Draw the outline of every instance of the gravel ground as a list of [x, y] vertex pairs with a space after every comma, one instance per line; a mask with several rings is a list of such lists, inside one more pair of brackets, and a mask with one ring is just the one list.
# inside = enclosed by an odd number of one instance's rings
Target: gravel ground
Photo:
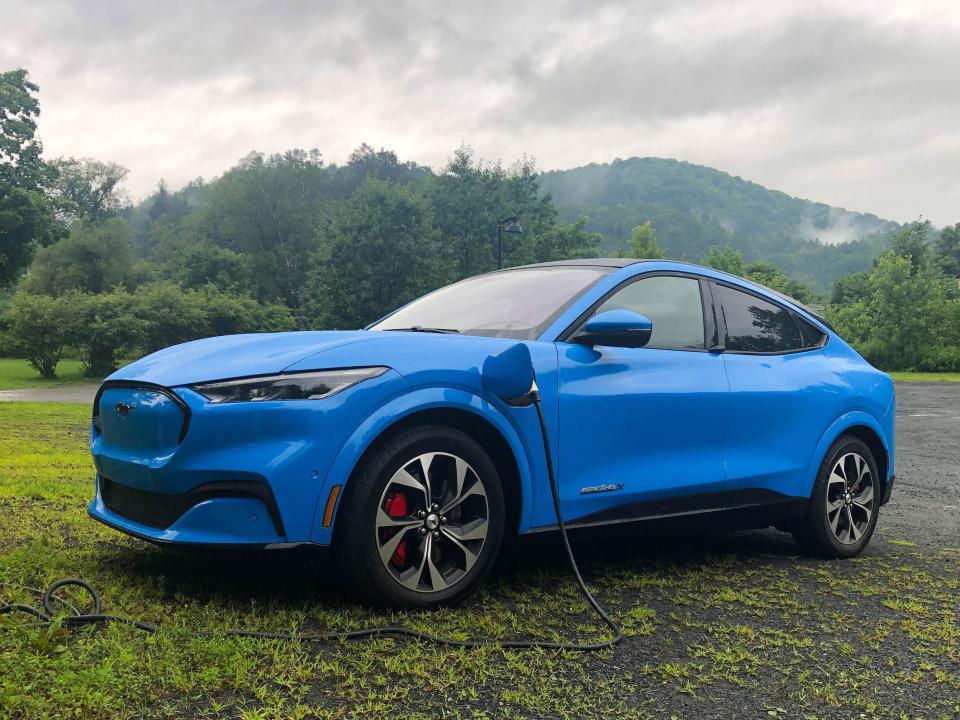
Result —
[[897, 383], [897, 412], [895, 468], [897, 479], [891, 501], [881, 512], [878, 529], [884, 537], [902, 537], [933, 546], [960, 547], [960, 383]]
[[5, 390], [0, 390], [0, 402], [58, 402], [92, 404], [98, 387], [98, 383], [78, 384], [72, 385], [67, 384], [48, 388], [36, 388]]

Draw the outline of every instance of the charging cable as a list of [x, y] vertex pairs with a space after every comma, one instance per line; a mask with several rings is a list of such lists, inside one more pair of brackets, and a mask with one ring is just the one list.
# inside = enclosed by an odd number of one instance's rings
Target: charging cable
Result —
[[[555, 642], [532, 640], [499, 641], [487, 639], [461, 640], [437, 636], [400, 626], [386, 626], [347, 631], [334, 631], [312, 634], [282, 633], [232, 629], [214, 632], [202, 631], [190, 633], [199, 637], [241, 637], [263, 639], [277, 639], [306, 642], [330, 640], [355, 640], [382, 636], [405, 637], [436, 645], [460, 648], [495, 647], [514, 649], [544, 649], [574, 651], [597, 651], [614, 646], [622, 640], [622, 630], [595, 599], [583, 579], [571, 548], [561, 510], [559, 493], [553, 465], [548, 433], [538, 390], [534, 384], [530, 392], [520, 400], [527, 402], [513, 404], [533, 404], [537, 413], [546, 461], [550, 488], [559, 531], [568, 561], [579, 589], [590, 605], [614, 634], [610, 639], [595, 643]], [[43, 592], [43, 609], [20, 603], [7, 603], [0, 599], [0, 615], [19, 612], [36, 617], [41, 625], [54, 623], [57, 614], [54, 607], [56, 591], [67, 586], [78, 586], [92, 598], [92, 613], [85, 614], [76, 610], [60, 619], [62, 625], [69, 628], [116, 623], [125, 624], [149, 633], [164, 632], [162, 627], [130, 618], [103, 613], [100, 594], [87, 582], [74, 578], [64, 578], [51, 583]]]

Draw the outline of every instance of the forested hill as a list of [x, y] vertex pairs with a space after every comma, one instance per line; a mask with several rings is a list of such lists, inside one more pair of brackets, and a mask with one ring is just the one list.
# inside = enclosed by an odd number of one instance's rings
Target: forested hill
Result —
[[710, 246], [728, 244], [741, 251], [747, 260], [764, 259], [783, 267], [789, 274], [821, 290], [827, 290], [834, 279], [847, 272], [865, 270], [886, 246], [898, 225], [869, 214], [857, 213], [788, 195], [708, 167], [669, 159], [637, 157], [605, 164], [592, 164], [572, 169], [546, 172], [541, 175], [541, 189], [551, 193], [563, 219], [571, 220], [583, 215], [589, 217], [588, 228], [602, 233], [604, 250], [615, 251], [623, 245], [632, 227], [650, 220], [669, 257], [698, 261], [708, 253]]

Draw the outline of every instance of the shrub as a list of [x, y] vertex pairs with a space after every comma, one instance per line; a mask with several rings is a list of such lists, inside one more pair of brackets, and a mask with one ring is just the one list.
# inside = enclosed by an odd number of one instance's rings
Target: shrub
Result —
[[146, 353], [151, 353], [168, 346], [199, 338], [209, 334], [209, 314], [206, 301], [202, 294], [192, 291], [184, 291], [174, 282], [155, 282], [141, 287], [133, 294], [133, 312], [143, 322], [141, 348]]
[[64, 301], [47, 296], [19, 292], [12, 298], [4, 315], [7, 342], [12, 351], [26, 358], [32, 367], [44, 378], [54, 378], [57, 366], [68, 338], [67, 328], [64, 319]]
[[207, 335], [212, 336], [251, 332], [275, 332], [292, 330], [297, 327], [290, 309], [283, 305], [268, 303], [259, 303], [251, 297], [222, 292], [207, 288], [199, 294], [203, 297], [208, 316]]
[[117, 368], [120, 359], [142, 345], [147, 323], [135, 313], [133, 296], [122, 288], [111, 292], [93, 295], [74, 291], [63, 296], [65, 317], [68, 329], [67, 340], [76, 348], [87, 375], [101, 377], [110, 374]]
[[93, 293], [104, 292], [117, 285], [130, 282], [133, 265], [131, 230], [129, 224], [121, 217], [114, 217], [102, 223], [79, 222], [72, 227], [69, 236], [48, 247], [42, 248], [37, 251], [26, 275], [21, 282], [21, 287], [32, 293], [59, 296], [73, 289]]

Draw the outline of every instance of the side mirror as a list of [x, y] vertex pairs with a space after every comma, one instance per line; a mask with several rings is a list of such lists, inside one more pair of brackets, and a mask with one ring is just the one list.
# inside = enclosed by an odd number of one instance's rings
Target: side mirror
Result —
[[623, 309], [616, 309], [600, 313], [589, 319], [582, 331], [570, 340], [573, 342], [591, 347], [598, 345], [615, 347], [638, 348], [645, 346], [651, 337], [653, 326], [652, 321], [639, 313]]

